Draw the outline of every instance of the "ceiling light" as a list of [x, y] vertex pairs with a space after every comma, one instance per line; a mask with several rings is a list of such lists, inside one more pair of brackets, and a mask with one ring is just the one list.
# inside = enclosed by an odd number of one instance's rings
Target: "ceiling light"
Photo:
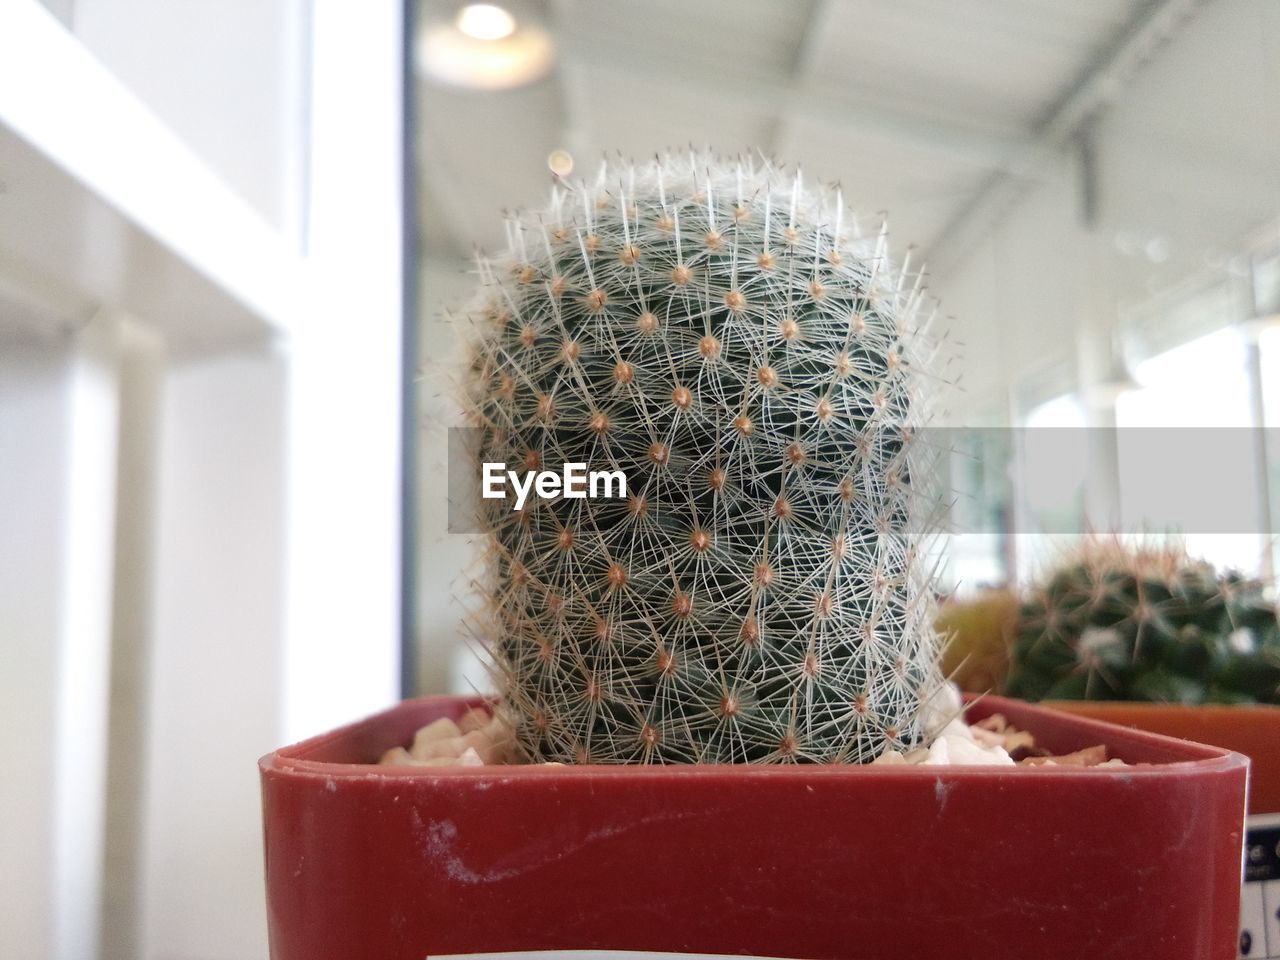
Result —
[[425, 24], [417, 42], [417, 61], [419, 69], [434, 80], [455, 86], [484, 90], [502, 90], [524, 86], [544, 77], [554, 64], [555, 52], [550, 36], [534, 22], [517, 22], [507, 10], [492, 4], [472, 4], [462, 8], [453, 20]]
[[455, 22], [457, 29], [463, 34], [479, 41], [495, 41], [508, 37], [516, 31], [516, 20], [506, 9], [493, 4], [477, 3], [465, 5], [458, 13]]

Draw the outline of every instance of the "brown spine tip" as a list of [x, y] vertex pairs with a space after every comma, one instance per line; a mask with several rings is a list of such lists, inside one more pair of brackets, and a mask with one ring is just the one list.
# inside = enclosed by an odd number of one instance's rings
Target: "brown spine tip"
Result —
[[654, 464], [658, 466], [664, 465], [668, 462], [670, 453], [669, 448], [660, 442], [656, 442], [650, 445], [647, 454], [648, 459]]
[[796, 339], [799, 334], [799, 324], [793, 319], [788, 317], [781, 321], [779, 329], [783, 339], [789, 341]]
[[740, 313], [747, 307], [747, 300], [739, 290], [735, 289], [729, 291], [725, 296], [724, 301], [729, 310], [735, 314]]
[[726, 472], [720, 468], [714, 468], [708, 476], [708, 487], [713, 490], [719, 492], [723, 490], [727, 481]]
[[733, 424], [734, 430], [743, 437], [751, 436], [754, 431], [754, 425], [750, 418], [744, 415], [740, 415], [734, 419]]
[[691, 392], [687, 387], [682, 386], [678, 386], [672, 391], [671, 398], [672, 404], [680, 410], [688, 410], [691, 406], [693, 402], [693, 396]]
[[639, 740], [645, 747], [650, 749], [656, 747], [661, 741], [661, 736], [657, 729], [650, 724], [646, 723], [642, 728], [639, 735]]
[[567, 363], [573, 363], [577, 361], [581, 354], [581, 347], [577, 340], [568, 340], [562, 344], [561, 353], [563, 360]]
[[778, 380], [776, 370], [770, 365], [761, 366], [757, 371], [757, 380], [765, 388], [771, 388], [777, 384]]
[[687, 265], [681, 264], [674, 267], [671, 273], [672, 282], [677, 286], [682, 287], [687, 285], [692, 280], [692, 270]]
[[658, 672], [664, 676], [669, 676], [675, 673], [677, 669], [677, 659], [675, 655], [664, 649], [658, 651], [656, 658], [656, 665]]
[[504, 373], [500, 375], [498, 392], [500, 396], [509, 399], [514, 397], [516, 385], [514, 379]]
[[594, 630], [595, 639], [599, 642], [607, 645], [612, 643], [613, 635], [613, 630], [608, 621], [601, 620], [596, 623]]
[[807, 454], [803, 445], [798, 442], [793, 442], [786, 447], [785, 454], [788, 461], [793, 465], [800, 465], [807, 461]]
[[705, 530], [699, 529], [695, 529], [689, 534], [690, 545], [696, 553], [704, 553], [709, 549], [712, 543], [711, 537]]
[[528, 579], [528, 572], [524, 565], [518, 561], [512, 560], [509, 570], [512, 581], [518, 585], [523, 585], [527, 583]]
[[575, 540], [574, 535], [570, 529], [564, 528], [559, 533], [557, 539], [557, 544], [560, 549], [566, 551], [573, 548]]
[[598, 236], [589, 233], [584, 240], [584, 245], [585, 249], [588, 254], [595, 254], [599, 248], [600, 242]]
[[714, 335], [706, 334], [699, 340], [699, 351], [702, 357], [709, 360], [714, 360], [719, 357], [721, 350], [721, 343]]
[[826, 398], [821, 398], [815, 406], [815, 412], [819, 420], [825, 422], [829, 420], [834, 413], [832, 405]]
[[817, 677], [820, 672], [820, 662], [817, 656], [813, 653], [808, 653], [803, 660], [802, 670], [805, 676], [811, 679]]
[[621, 384], [630, 384], [634, 379], [635, 371], [633, 365], [625, 361], [620, 361], [615, 365], [613, 373], [615, 381]]
[[739, 632], [739, 636], [743, 643], [748, 646], [753, 647], [757, 644], [760, 638], [760, 633], [758, 625], [754, 618], [748, 618], [741, 626]]
[[639, 331], [646, 334], [652, 333], [657, 330], [659, 324], [656, 316], [652, 312], [646, 311], [640, 314], [636, 321], [636, 326]]
[[527, 449], [524, 454], [523, 460], [526, 471], [536, 471], [541, 469], [542, 465], [542, 457], [539, 451], [532, 449]]
[[640, 253], [637, 247], [631, 244], [626, 244], [619, 253], [619, 259], [622, 264], [629, 266], [636, 264], [640, 258]]
[[831, 545], [831, 553], [834, 561], [837, 563], [841, 562], [845, 557], [847, 552], [847, 539], [842, 535], [833, 538]]
[[567, 285], [566, 279], [562, 276], [555, 276], [550, 283], [549, 290], [552, 297], [557, 299], [563, 295]]
[[628, 498], [628, 512], [635, 516], [642, 516], [646, 514], [648, 509], [648, 501], [646, 496], [642, 494], [631, 494]]
[[520, 335], [520, 342], [527, 348], [533, 347], [536, 341], [536, 334], [532, 326], [527, 325], [522, 328]]
[[766, 251], [759, 254], [756, 259], [758, 267], [763, 271], [768, 272], [773, 270], [776, 265], [776, 257], [771, 253]]
[[672, 601], [672, 612], [678, 618], [683, 619], [688, 618], [691, 614], [693, 605], [691, 597], [682, 591], [678, 591]]
[[555, 407], [554, 400], [548, 395], [543, 395], [538, 398], [536, 409], [537, 416], [541, 419], [545, 420], [549, 420], [555, 415]]
[[833, 606], [833, 602], [829, 593], [823, 592], [818, 595], [815, 601], [815, 614], [820, 619], [827, 619], [831, 614]]
[[819, 280], [815, 279], [810, 283], [810, 293], [815, 300], [825, 300], [826, 292], [825, 286]]
[[719, 705], [719, 711], [722, 716], [727, 719], [731, 719], [739, 713], [740, 707], [738, 699], [730, 693], [721, 698]]
[[721, 234], [718, 231], [712, 230], [706, 233], [704, 237], [704, 243], [708, 250], [718, 250], [722, 245], [723, 239]]
[[780, 496], [775, 500], [773, 509], [774, 515], [783, 520], [790, 518], [793, 512], [793, 507], [790, 501], [784, 496]]
[[852, 707], [855, 713], [859, 715], [864, 716], [869, 712], [869, 696], [865, 693], [860, 693], [854, 696]]
[[602, 311], [607, 301], [607, 294], [603, 289], [596, 288], [588, 293], [584, 299], [587, 306], [591, 311], [596, 312]]
[[558, 594], [554, 592], [548, 592], [545, 602], [548, 612], [556, 616], [562, 612], [564, 602], [562, 597]]
[[764, 563], [756, 564], [753, 571], [753, 579], [755, 584], [760, 587], [768, 587], [774, 582], [775, 576], [775, 572], [771, 565]]
[[797, 741], [793, 734], [788, 734], [780, 739], [779, 743], [778, 752], [784, 756], [794, 756], [797, 751]]
[[590, 429], [597, 434], [604, 434], [609, 430], [610, 422], [609, 417], [604, 413], [600, 411], [592, 412], [589, 423]]
[[846, 478], [841, 483], [839, 487], [839, 494], [842, 501], [849, 502], [853, 500], [855, 496], [855, 487], [852, 479]]
[[847, 352], [842, 351], [836, 355], [833, 366], [837, 376], [842, 377], [846, 375], [850, 372], [852, 364]]
[[610, 564], [606, 574], [606, 580], [609, 587], [613, 589], [621, 588], [627, 581], [627, 574], [625, 568], [615, 562]]

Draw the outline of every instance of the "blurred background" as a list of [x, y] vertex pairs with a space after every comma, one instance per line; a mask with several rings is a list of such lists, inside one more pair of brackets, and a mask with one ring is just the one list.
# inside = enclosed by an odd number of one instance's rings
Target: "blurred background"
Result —
[[[850, 206], [869, 218], [887, 211], [894, 251], [924, 258], [951, 335], [956, 386], [945, 399], [955, 497], [941, 586], [958, 592], [1024, 580], [1087, 528], [1179, 535], [1193, 552], [1261, 576], [1274, 575], [1280, 500], [1280, 6], [1272, 0], [791, 0], [555, 0], [493, 4], [320, 0], [0, 0], [0, 705], [0, 747], [10, 764], [0, 786], [0, 957], [240, 960], [266, 957], [256, 756], [413, 694], [483, 686], [462, 627], [471, 539], [447, 532], [446, 428], [455, 421], [444, 378], [456, 335], [447, 313], [468, 300], [474, 251], [502, 247], [502, 209], [539, 203], [557, 170], [590, 176], [603, 156], [641, 159], [690, 144], [730, 155], [759, 150], [842, 187]], [[1154, 456], [1151, 430], [1174, 430]]]
[[[476, 250], [502, 250], [502, 210], [542, 202], [555, 170], [572, 161], [574, 176], [593, 177], [603, 158], [641, 159], [689, 145], [726, 154], [759, 153], [802, 168], [810, 180], [840, 183], [849, 206], [873, 223], [886, 212], [894, 254], [923, 258], [950, 335], [953, 388], [940, 404], [954, 492], [941, 587], [961, 593], [1031, 577], [1090, 530], [1139, 533], [1147, 543], [1173, 533], [1191, 553], [1250, 574], [1272, 575], [1280, 504], [1280, 87], [1280, 6], [1267, 0], [1102, 0], [1065, 4], [1050, 0], [750, 2], [645, 2], [643, 16], [622, 0], [510, 1], [500, 6], [426, 2], [418, 32], [418, 219], [421, 225], [422, 470], [441, 471], [449, 403], [434, 374], [453, 336], [448, 310], [464, 306], [476, 280], [467, 270]], [[434, 692], [485, 684], [465, 644], [467, 538], [446, 533], [445, 498], [426, 489], [419, 502], [421, 687]]]

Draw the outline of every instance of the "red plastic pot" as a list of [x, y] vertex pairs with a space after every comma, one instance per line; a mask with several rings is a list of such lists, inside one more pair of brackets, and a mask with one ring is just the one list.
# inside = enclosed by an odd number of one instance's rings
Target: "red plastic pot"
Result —
[[1247, 758], [1228, 752], [989, 696], [969, 708], [971, 721], [999, 711], [1056, 754], [1103, 742], [1131, 767], [480, 767], [393, 769], [366, 765], [438, 716], [460, 716], [475, 700], [424, 698], [262, 758], [270, 951], [275, 960], [412, 960], [454, 953], [554, 949], [619, 949], [870, 960], [1067, 960], [1119, 958], [1222, 960], [1235, 957]]

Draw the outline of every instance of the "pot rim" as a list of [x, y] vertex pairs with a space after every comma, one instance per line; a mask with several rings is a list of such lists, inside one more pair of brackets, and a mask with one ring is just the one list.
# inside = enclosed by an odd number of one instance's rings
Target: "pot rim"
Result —
[[437, 767], [383, 766], [373, 763], [333, 762], [313, 758], [328, 747], [400, 711], [436, 705], [447, 706], [458, 715], [472, 707], [492, 704], [493, 698], [459, 695], [434, 695], [407, 700], [352, 723], [274, 751], [259, 759], [261, 773], [326, 781], [370, 780], [401, 783], [485, 779], [506, 782], [538, 778], [556, 781], [581, 778], [635, 778], [641, 781], [676, 777], [717, 778], [746, 782], [780, 780], [851, 782], [868, 778], [889, 781], [1007, 781], [1011, 773], [1015, 781], [1093, 777], [1126, 780], [1212, 775], [1250, 765], [1247, 756], [1226, 749], [1152, 733], [994, 695], [966, 696], [966, 710], [980, 706], [982, 716], [1003, 712], [1021, 726], [1047, 724], [1068, 727], [1087, 740], [1162, 755], [1165, 759], [1134, 762], [1128, 765], [1086, 767], [1034, 765], [1012, 767], [1005, 765], [738, 764], [594, 764], [572, 765], [516, 764]]

